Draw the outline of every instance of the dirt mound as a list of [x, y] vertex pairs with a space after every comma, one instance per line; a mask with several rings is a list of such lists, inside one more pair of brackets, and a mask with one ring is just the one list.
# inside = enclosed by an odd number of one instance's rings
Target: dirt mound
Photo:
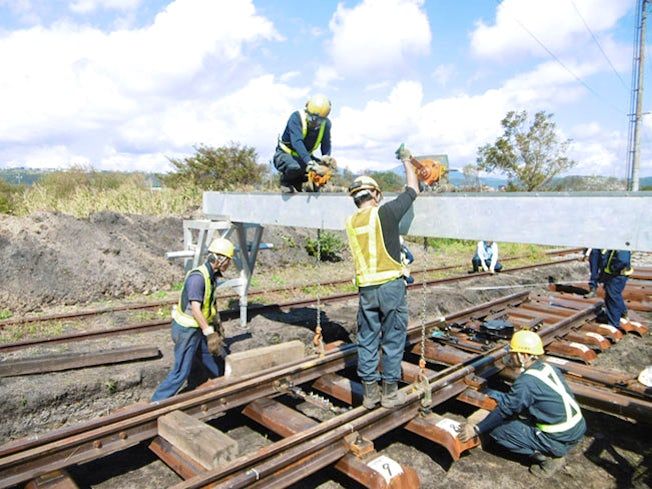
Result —
[[122, 215], [111, 212], [101, 212], [82, 220], [65, 214], [40, 213], [24, 218], [0, 216], [0, 266], [2, 270], [2, 283], [0, 287], [0, 304], [12, 311], [34, 311], [47, 304], [71, 304], [112, 297], [120, 297], [138, 292], [144, 293], [167, 288], [181, 279], [182, 271], [180, 264], [167, 262], [164, 252], [182, 247], [182, 220], [176, 217], [162, 218]]
[[[157, 217], [101, 212], [82, 219], [59, 213], [39, 213], [23, 218], [0, 216], [0, 268], [3, 272], [0, 287], [0, 308], [20, 313], [40, 310], [45, 306], [78, 304], [104, 299], [119, 298], [138, 293], [146, 294], [159, 290], [167, 290], [184, 279], [181, 259], [171, 263], [165, 259], [165, 252], [183, 249], [183, 219], [179, 217]], [[273, 252], [259, 253], [257, 263], [259, 269], [273, 268], [313, 261], [306, 251], [306, 240], [316, 238], [316, 230], [272, 227], [265, 228], [263, 241], [274, 244]], [[339, 234], [345, 246], [344, 233]]]

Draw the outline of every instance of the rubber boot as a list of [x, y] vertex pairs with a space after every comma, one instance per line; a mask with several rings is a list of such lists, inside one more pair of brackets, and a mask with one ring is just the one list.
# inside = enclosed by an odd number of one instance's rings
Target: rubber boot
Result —
[[381, 404], [383, 408], [392, 409], [404, 405], [406, 401], [405, 394], [398, 391], [398, 382], [387, 382], [383, 381], [382, 386], [382, 391]]
[[381, 399], [380, 385], [376, 382], [363, 382], [363, 406], [367, 409], [374, 409]]
[[560, 470], [565, 464], [565, 457], [554, 457], [556, 458], [545, 457], [544, 461], [538, 462], [535, 459], [535, 463], [530, 466], [529, 470], [531, 474], [539, 478], [543, 479], [548, 478], [552, 476]]

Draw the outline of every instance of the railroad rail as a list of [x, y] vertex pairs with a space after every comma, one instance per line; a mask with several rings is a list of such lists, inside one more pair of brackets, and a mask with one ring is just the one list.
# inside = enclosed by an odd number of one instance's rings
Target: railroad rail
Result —
[[[359, 406], [361, 385], [347, 376], [356, 363], [356, 345], [331, 343], [322, 355], [314, 354], [302, 360], [235, 379], [219, 378], [198, 389], [161, 402], [128, 407], [107, 416], [40, 435], [13, 441], [0, 447], [0, 487], [8, 487], [35, 479], [47, 473], [100, 458], [152, 439], [152, 449], [184, 478], [175, 488], [205, 487], [286, 487], [331, 464], [338, 470], [367, 487], [418, 487], [416, 473], [408, 466], [400, 466], [401, 476], [387, 478], [372, 441], [385, 433], [401, 427], [445, 447], [455, 461], [465, 451], [477, 445], [477, 440], [461, 444], [449, 427], [455, 423], [431, 410], [450, 398], [479, 408], [491, 409], [493, 400], [481, 392], [487, 379], [497, 375], [512, 379], [514, 374], [502, 364], [501, 358], [507, 354], [505, 341], [483, 334], [482, 325], [485, 320], [500, 318], [509, 320], [517, 329], [527, 327], [538, 331], [544, 341], [548, 360], [562, 368], [581, 404], [647, 422], [652, 421], [651, 393], [627, 375], [589, 367], [597, 354], [622, 338], [622, 333], [603, 328], [594, 322], [601, 301], [578, 303], [562, 293], [532, 294], [523, 292], [513, 294], [420, 324], [410, 323], [402, 372], [408, 404], [395, 410], [380, 408], [369, 411]], [[204, 423], [236, 408], [252, 419], [283, 438], [253, 453], [241, 456], [221, 467], [210, 468], [190, 459], [159, 436], [158, 421], [164, 415], [179, 411]], [[304, 416], [282, 402], [297, 389], [320, 391], [341, 414], [321, 422]], [[415, 359], [422, 352], [428, 362], [427, 368], [420, 372]], [[647, 329], [643, 326], [637, 333], [646, 335]], [[422, 342], [422, 328], [429, 339]]]
[[[170, 319], [152, 320], [111, 328], [77, 332], [46, 338], [39, 338], [0, 344], [0, 353], [4, 353], [42, 345], [51, 345], [83, 340], [137, 333], [143, 333], [163, 328], [169, 327]], [[425, 287], [429, 287], [469, 280], [476, 278], [494, 276], [488, 272], [480, 272], [473, 274], [465, 274], [437, 279], [432, 279], [414, 283], [408, 286], [408, 290]], [[250, 304], [247, 310], [252, 313], [258, 314], [273, 310], [311, 305], [316, 303], [315, 297], [278, 303], [266, 304]], [[521, 271], [573, 262], [578, 260], [573, 257], [521, 266], [502, 271], [501, 274], [517, 273]], [[351, 299], [357, 297], [357, 292], [347, 292], [320, 298], [320, 302], [329, 303]], [[238, 317], [240, 312], [236, 309], [228, 309], [220, 312], [222, 319], [229, 320]], [[322, 282], [321, 286], [326, 286]]]
[[[37, 315], [9, 318], [0, 321], [0, 330], [8, 326], [65, 319], [73, 319], [125, 311], [148, 309], [172, 305], [177, 303], [178, 298], [157, 301], [152, 301], [118, 305], [110, 307], [97, 308], [44, 315]], [[315, 284], [298, 284], [269, 290], [252, 290], [247, 293], [249, 297], [291, 291], [314, 285]], [[439, 267], [430, 267], [411, 271], [413, 275], [441, 272], [467, 267], [469, 262]], [[559, 250], [549, 250], [543, 253], [547, 256], [562, 256], [581, 252], [583, 248], [566, 248]], [[350, 278], [322, 282], [321, 287], [327, 287], [350, 283]], [[528, 258], [526, 254], [510, 257], [505, 257], [500, 261], [504, 262], [513, 261]], [[224, 294], [221, 299], [239, 299], [239, 294]]]

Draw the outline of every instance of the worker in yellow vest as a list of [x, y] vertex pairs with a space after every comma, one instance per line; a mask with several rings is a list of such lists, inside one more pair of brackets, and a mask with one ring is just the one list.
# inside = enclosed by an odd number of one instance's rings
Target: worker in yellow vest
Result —
[[214, 295], [217, 281], [227, 269], [234, 254], [234, 246], [228, 239], [216, 238], [209, 245], [207, 258], [204, 264], [188, 272], [185, 279], [177, 305], [172, 308], [172, 336], [174, 343], [174, 364], [168, 375], [157, 388], [152, 397], [151, 401], [160, 401], [176, 395], [186, 381], [191, 385], [193, 360], [197, 359], [203, 364], [211, 377], [221, 376], [220, 368], [213, 356], [219, 354], [222, 341], [220, 333], [216, 332], [212, 324], [219, 324], [219, 314], [215, 305]]
[[[384, 408], [392, 408], [405, 404], [405, 396], [398, 389], [398, 382], [401, 377], [401, 361], [403, 357], [408, 319], [408, 311], [406, 299], [406, 284], [403, 278], [404, 268], [401, 259], [401, 248], [399, 230], [399, 222], [411, 207], [419, 192], [418, 181], [410, 160], [412, 154], [402, 146], [396, 153], [406, 169], [407, 188], [393, 200], [381, 205], [382, 193], [376, 181], [368, 176], [360, 176], [349, 186], [349, 192], [358, 210], [346, 220], [346, 229], [355, 265], [355, 282], [359, 289], [358, 334], [358, 374], [362, 381], [364, 391], [363, 404], [365, 408], [372, 409], [380, 402]], [[378, 373], [379, 355], [382, 348], [382, 373]], [[382, 394], [379, 384], [382, 379]]]
[[[306, 102], [304, 110], [299, 110], [292, 113], [278, 142], [273, 161], [274, 166], [281, 174], [281, 190], [285, 193], [301, 192], [303, 183], [307, 181], [307, 175], [309, 171], [313, 171], [318, 175], [325, 175], [334, 164], [331, 154], [331, 121], [327, 118], [331, 110], [331, 101], [323, 95], [315, 95]], [[322, 156], [318, 157], [313, 154], [319, 149]]]
[[463, 443], [474, 437], [486, 433], [497, 443], [511, 452], [528, 456], [531, 460], [530, 472], [538, 477], [545, 478], [552, 475], [563, 466], [567, 452], [581, 440], [586, 430], [586, 425], [581, 411], [561, 372], [555, 367], [539, 359], [544, 353], [542, 341], [538, 334], [532, 331], [522, 330], [515, 333], [511, 339], [509, 364], [522, 370], [508, 393], [489, 389], [487, 393], [497, 401], [497, 406], [486, 418], [476, 425], [469, 423], [462, 425], [458, 436]]

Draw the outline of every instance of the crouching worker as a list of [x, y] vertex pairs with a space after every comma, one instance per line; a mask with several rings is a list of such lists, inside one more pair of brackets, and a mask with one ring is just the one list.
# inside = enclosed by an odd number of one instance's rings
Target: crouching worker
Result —
[[478, 241], [476, 252], [472, 259], [473, 273], [478, 272], [480, 267], [486, 272], [489, 271], [490, 273], [499, 272], [502, 270], [502, 266], [498, 261], [498, 247], [496, 242], [492, 241]]
[[204, 264], [187, 273], [178, 303], [173, 309], [172, 336], [174, 343], [174, 366], [153, 394], [151, 401], [160, 401], [176, 395], [186, 380], [192, 385], [192, 371], [193, 361], [197, 360], [203, 364], [212, 378], [221, 375], [220, 369], [213, 355], [219, 354], [223, 339], [210, 323], [219, 324], [219, 314], [215, 306], [214, 295], [217, 280], [226, 271], [234, 254], [234, 246], [229, 240], [218, 238], [213, 240], [208, 249], [208, 255]]
[[467, 441], [477, 435], [487, 434], [501, 446], [514, 453], [529, 456], [532, 462], [530, 472], [539, 477], [549, 477], [563, 466], [567, 452], [581, 440], [586, 430], [586, 425], [579, 407], [558, 369], [538, 359], [544, 352], [542, 342], [539, 336], [531, 331], [522, 330], [513, 335], [510, 346], [510, 360], [512, 365], [521, 369], [521, 373], [513, 384], [511, 389], [507, 394], [492, 390], [487, 393], [496, 399], [497, 407], [482, 421], [476, 425], [469, 423], [462, 425], [458, 436], [461, 441]]

